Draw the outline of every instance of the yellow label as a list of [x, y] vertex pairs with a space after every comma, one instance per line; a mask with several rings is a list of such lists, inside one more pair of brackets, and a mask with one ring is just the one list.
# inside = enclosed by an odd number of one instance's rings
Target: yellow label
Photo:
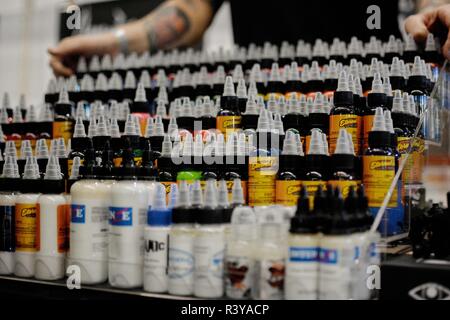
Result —
[[331, 180], [327, 182], [330, 185], [334, 188], [339, 187], [339, 188], [344, 199], [347, 197], [351, 186], [352, 187], [353, 187], [356, 193], [357, 189], [357, 188], [360, 183], [360, 181], [350, 180]]
[[324, 191], [325, 189], [326, 191], [326, 182], [324, 181], [302, 181], [302, 184], [306, 189], [308, 195], [309, 201], [310, 209], [313, 209], [314, 205], [314, 197], [320, 185]]
[[374, 115], [365, 115], [363, 118], [363, 150], [365, 150], [369, 147], [368, 140], [369, 133], [372, 129], [374, 117]]
[[[70, 177], [72, 172], [73, 163], [73, 159], [68, 159], [68, 177]], [[84, 163], [84, 159], [80, 159], [80, 165], [81, 167]]]
[[16, 251], [25, 252], [35, 252], [38, 250], [37, 227], [36, 219], [37, 217], [37, 204], [15, 204], [15, 221], [16, 243]]
[[271, 205], [275, 203], [276, 180], [276, 176], [278, 168], [278, 157], [249, 157], [249, 170], [248, 193], [248, 201], [250, 206], [260, 206]]
[[140, 167], [142, 164], [142, 157], [134, 157], [135, 166], [138, 167]]
[[217, 116], [216, 121], [216, 128], [225, 135], [232, 132], [238, 131], [241, 127], [241, 116]]
[[357, 116], [353, 114], [342, 114], [338, 115], [330, 115], [329, 139], [330, 149], [330, 153], [333, 154], [335, 150], [337, 141], [339, 134], [340, 129], [344, 129], [351, 135], [356, 155], [359, 154], [359, 146], [358, 127]]
[[56, 121], [54, 122], [53, 123], [53, 139], [62, 138], [64, 138], [65, 143], [67, 146], [68, 141], [72, 136], [73, 123], [70, 121]]
[[301, 181], [297, 180], [276, 180], [276, 203], [280, 205], [291, 206], [296, 206], [300, 192], [301, 186]]
[[175, 183], [173, 182], [161, 182], [163, 181], [159, 182], [163, 185], [164, 185], [166, 193], [166, 203], [169, 203], [169, 195], [171, 191], [171, 187], [172, 183]]
[[[394, 156], [385, 156], [369, 155], [367, 156], [363, 156], [363, 183], [366, 189], [366, 193], [368, 198], [370, 207], [380, 207], [389, 189], [395, 175], [395, 160]], [[395, 188], [387, 207], [395, 207], [397, 204], [397, 188]]]
[[[411, 137], [398, 137], [397, 140], [397, 149], [398, 151], [401, 155], [401, 161], [405, 161], [410, 145], [411, 141]], [[413, 158], [411, 154], [406, 161], [407, 161], [402, 172], [402, 181], [405, 183], [409, 183], [412, 181], [411, 178], [411, 170], [413, 163]]]
[[122, 162], [122, 157], [118, 157], [113, 159], [114, 167], [119, 168], [121, 166]]
[[425, 143], [423, 139], [417, 138], [413, 140], [413, 150], [411, 155], [412, 161], [411, 173], [410, 174], [411, 183], [422, 183], [423, 179], [422, 172], [423, 174], [423, 169], [425, 162], [424, 152], [425, 150]]

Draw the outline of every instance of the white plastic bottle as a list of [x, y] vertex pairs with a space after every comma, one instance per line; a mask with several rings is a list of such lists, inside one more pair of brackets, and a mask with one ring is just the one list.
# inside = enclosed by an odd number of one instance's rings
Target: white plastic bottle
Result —
[[[324, 234], [320, 239], [320, 248], [319, 257], [320, 261], [319, 268], [319, 300], [346, 300], [352, 298], [352, 276], [358, 276], [351, 273], [354, 268], [355, 246], [354, 239], [352, 235], [352, 227], [349, 220], [343, 210], [343, 200], [340, 195], [331, 199], [333, 202], [328, 209], [327, 224], [329, 227], [324, 230]], [[330, 203], [330, 196], [326, 198]]]
[[316, 230], [316, 221], [309, 211], [309, 200], [306, 193], [306, 189], [302, 188], [298, 202], [296, 214], [291, 220], [290, 232], [288, 238], [288, 250], [286, 262], [285, 291], [285, 299], [290, 300], [317, 300], [317, 293], [319, 265], [319, 242], [320, 237]]
[[59, 165], [58, 158], [52, 155], [49, 159], [43, 181], [40, 190], [42, 194], [38, 197], [38, 216], [39, 224], [40, 246], [35, 257], [35, 278], [42, 280], [53, 280], [62, 279], [65, 274], [65, 260], [66, 254], [69, 244], [69, 209], [65, 198], [63, 194], [64, 190], [64, 183]]
[[154, 195], [151, 208], [148, 213], [147, 225], [144, 232], [145, 247], [144, 258], [144, 290], [150, 292], [162, 293], [168, 291], [168, 254], [169, 236], [171, 220], [171, 209], [168, 209], [166, 203], [166, 193], [164, 185], [157, 183], [154, 189]]
[[255, 269], [254, 254], [254, 243], [256, 235], [256, 215], [252, 208], [240, 206], [234, 209], [232, 214], [231, 225], [231, 233], [227, 243], [225, 259], [225, 289], [227, 298], [236, 299], [248, 299], [252, 297], [252, 291], [254, 288], [254, 273]]
[[75, 265], [80, 268], [81, 276], [81, 285], [86, 284], [97, 284], [105, 282], [108, 277], [108, 229], [109, 207], [111, 200], [110, 192], [111, 184], [104, 183], [98, 179], [96, 170], [95, 153], [93, 148], [86, 151], [83, 167], [81, 167], [82, 174], [82, 178], [71, 187], [71, 210], [70, 233], [70, 250], [68, 256], [68, 265]]
[[283, 290], [285, 271], [285, 262], [286, 250], [280, 249], [284, 247], [280, 243], [282, 242], [284, 229], [282, 212], [278, 212], [269, 207], [267, 208], [261, 208], [257, 214], [261, 219], [259, 223], [259, 234], [255, 243], [255, 288], [253, 297], [256, 299], [270, 299], [274, 300], [283, 298], [284, 294]]
[[0, 178], [0, 275], [7, 275], [13, 273], [14, 265], [15, 237], [15, 199], [18, 193], [19, 181], [20, 176], [16, 159], [14, 155], [6, 155], [2, 176]]
[[33, 156], [27, 158], [21, 183], [21, 194], [16, 196], [15, 212], [16, 244], [14, 275], [21, 277], [33, 277], [35, 273], [35, 255], [38, 245], [37, 220], [37, 205], [41, 180], [40, 180], [39, 167], [36, 158]]
[[148, 190], [144, 183], [137, 181], [137, 173], [133, 158], [132, 151], [129, 147], [124, 152], [121, 170], [121, 180], [111, 186], [110, 219], [108, 280], [111, 286], [122, 288], [134, 288], [141, 287], [143, 283], [143, 273], [144, 231], [149, 203], [148, 194]]
[[219, 298], [223, 296], [224, 292], [224, 280], [223, 282], [224, 270], [225, 238], [225, 231], [223, 223], [223, 214], [221, 209], [217, 207], [217, 193], [216, 180], [210, 179], [206, 183], [204, 207], [197, 211], [196, 219], [198, 226], [194, 243], [194, 296], [202, 298]]
[[[194, 245], [195, 229], [194, 224], [195, 222], [193, 210], [191, 208], [189, 188], [186, 181], [181, 181], [178, 190], [178, 200], [176, 205], [172, 211], [172, 224], [169, 239], [169, 269], [168, 292], [173, 295], [192, 295], [194, 282]], [[199, 193], [201, 201], [201, 189], [195, 193], [197, 197]], [[194, 199], [195, 204], [200, 199]]]

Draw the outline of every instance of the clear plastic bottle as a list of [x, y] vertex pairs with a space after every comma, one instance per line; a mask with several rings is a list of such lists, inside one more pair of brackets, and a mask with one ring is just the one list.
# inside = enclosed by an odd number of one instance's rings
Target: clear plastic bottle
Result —
[[169, 236], [172, 210], [166, 207], [166, 191], [164, 185], [157, 183], [154, 191], [151, 209], [148, 211], [147, 222], [144, 233], [145, 246], [144, 259], [144, 269], [143, 273], [144, 281], [144, 291], [162, 293], [168, 291], [168, 256]]
[[38, 199], [38, 212], [40, 243], [39, 250], [36, 252], [35, 277], [40, 280], [55, 280], [62, 279], [65, 274], [65, 259], [69, 244], [69, 232], [68, 205], [66, 199], [63, 194], [64, 190], [64, 182], [59, 165], [57, 156], [52, 155], [49, 159], [43, 181], [42, 182], [43, 186], [40, 188], [41, 194]]
[[[186, 181], [181, 181], [179, 187], [178, 201], [172, 212], [172, 225], [169, 238], [169, 270], [168, 293], [174, 295], [192, 295], [194, 282], [194, 244], [195, 232], [194, 223], [195, 221], [193, 212], [190, 208], [190, 192]], [[194, 194], [202, 195], [199, 182], [197, 185], [198, 191]], [[195, 203], [199, 199], [193, 199]]]
[[254, 274], [255, 270], [254, 253], [254, 241], [256, 237], [256, 215], [252, 208], [240, 206], [234, 209], [232, 216], [231, 227], [231, 236], [228, 238], [225, 259], [225, 289], [227, 298], [236, 299], [248, 299], [252, 297], [252, 291], [254, 288]]
[[37, 250], [38, 243], [37, 222], [37, 203], [39, 195], [40, 183], [40, 178], [39, 169], [35, 156], [27, 157], [22, 179], [20, 183], [21, 194], [16, 196], [15, 213], [16, 239], [16, 244], [14, 274], [20, 277], [30, 277], [34, 276], [35, 270], [35, 254]]
[[124, 150], [122, 166], [120, 169], [121, 180], [111, 186], [110, 216], [108, 280], [111, 286], [122, 288], [134, 288], [141, 287], [143, 283], [143, 276], [144, 230], [149, 203], [148, 194], [148, 190], [144, 183], [137, 181], [137, 170], [134, 163], [132, 150], [129, 148]]
[[97, 284], [105, 282], [108, 277], [108, 221], [109, 213], [108, 208], [111, 201], [110, 191], [111, 185], [102, 182], [98, 176], [99, 171], [95, 159], [95, 150], [92, 148], [85, 151], [85, 161], [83, 167], [81, 168], [82, 178], [71, 187], [71, 213], [70, 236], [70, 249], [68, 257], [68, 264], [79, 266], [81, 273], [81, 284]]
[[0, 274], [5, 275], [13, 273], [14, 265], [15, 237], [15, 199], [18, 193], [20, 176], [19, 175], [18, 166], [15, 157], [6, 155], [2, 176], [0, 178]]

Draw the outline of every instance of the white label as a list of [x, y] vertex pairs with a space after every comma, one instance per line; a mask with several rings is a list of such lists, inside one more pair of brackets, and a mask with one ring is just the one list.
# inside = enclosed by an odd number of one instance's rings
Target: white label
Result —
[[175, 294], [191, 294], [193, 290], [193, 285], [194, 281], [193, 276], [194, 266], [193, 243], [194, 243], [192, 234], [180, 235], [175, 235], [171, 234], [169, 238], [169, 267], [168, 271], [169, 279], [169, 292]]
[[230, 298], [237, 299], [248, 299], [252, 297], [252, 291], [254, 280], [254, 261], [248, 257], [242, 256], [227, 256], [225, 261], [226, 287], [226, 296]]
[[256, 291], [255, 299], [283, 299], [283, 291], [285, 272], [285, 263], [284, 259], [269, 259], [267, 260], [261, 260], [256, 262]]
[[286, 266], [285, 293], [285, 298], [291, 300], [313, 300], [317, 299], [317, 287], [319, 264], [319, 248], [315, 247], [303, 247], [293, 246], [289, 248]]
[[351, 280], [351, 272], [354, 262], [354, 247], [346, 248], [325, 248], [321, 247], [319, 255], [320, 259], [319, 288], [319, 300], [345, 300], [351, 298], [351, 289], [352, 285]]
[[195, 270], [194, 274], [195, 280], [195, 291], [196, 295], [204, 296], [215, 296], [223, 294], [224, 255], [225, 249], [225, 240], [223, 230], [222, 232], [198, 234], [194, 242]]
[[168, 237], [169, 237], [168, 228], [160, 229], [152, 228], [146, 230], [145, 235], [144, 269], [144, 286], [146, 290], [162, 292], [167, 290], [168, 272], [168, 244], [169, 246]]

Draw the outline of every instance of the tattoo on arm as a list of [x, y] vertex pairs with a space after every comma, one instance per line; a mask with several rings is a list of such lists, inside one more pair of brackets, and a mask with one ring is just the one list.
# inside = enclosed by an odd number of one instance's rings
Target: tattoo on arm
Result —
[[182, 38], [191, 28], [191, 21], [184, 11], [175, 6], [167, 6], [162, 8], [152, 17], [145, 23], [149, 46], [152, 53], [160, 49], [164, 49], [169, 48]]

